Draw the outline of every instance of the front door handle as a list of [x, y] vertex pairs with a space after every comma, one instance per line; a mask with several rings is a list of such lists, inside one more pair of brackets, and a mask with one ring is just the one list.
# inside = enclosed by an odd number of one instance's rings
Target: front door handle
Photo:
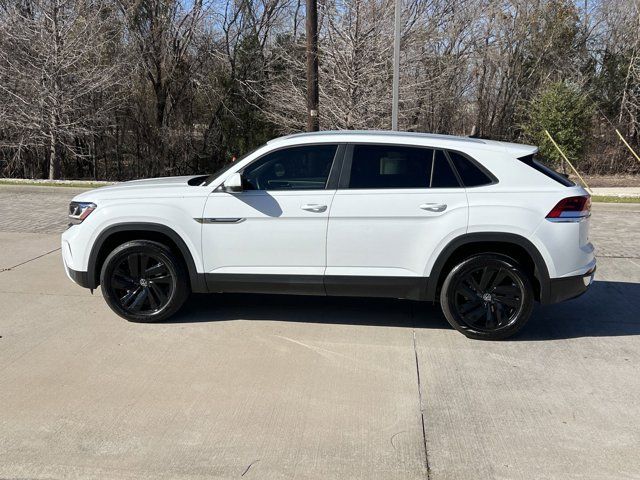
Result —
[[316, 213], [321, 213], [326, 211], [327, 209], [327, 205], [313, 204], [305, 204], [300, 207], [304, 210]]
[[419, 206], [419, 208], [420, 208], [427, 211], [434, 212], [442, 212], [447, 209], [447, 205], [445, 204], [431, 203], [424, 203]]

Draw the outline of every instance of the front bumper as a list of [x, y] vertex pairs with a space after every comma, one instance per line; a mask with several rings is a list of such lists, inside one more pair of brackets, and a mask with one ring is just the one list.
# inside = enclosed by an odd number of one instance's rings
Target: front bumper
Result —
[[67, 274], [71, 280], [80, 286], [86, 288], [90, 288], [87, 272], [73, 270], [66, 267]]
[[550, 279], [549, 290], [549, 294], [543, 303], [548, 304], [557, 303], [577, 297], [585, 293], [593, 282], [596, 268], [595, 266], [584, 274], [574, 276]]
[[81, 287], [90, 288], [88, 274], [86, 271], [79, 271], [72, 268], [74, 260], [69, 242], [65, 238], [64, 233], [61, 244], [62, 259], [65, 272], [70, 279]]

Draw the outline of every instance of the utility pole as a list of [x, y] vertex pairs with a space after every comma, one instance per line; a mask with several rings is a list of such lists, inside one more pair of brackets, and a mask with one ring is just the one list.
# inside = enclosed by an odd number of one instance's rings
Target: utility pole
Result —
[[394, 45], [393, 68], [392, 104], [392, 130], [397, 131], [398, 129], [398, 114], [399, 92], [399, 65], [400, 55], [401, 25], [401, 0], [395, 0], [394, 29]]
[[307, 62], [306, 68], [307, 84], [307, 131], [313, 132], [319, 130], [319, 121], [318, 106], [319, 102], [318, 79], [318, 43], [317, 20], [317, 0], [306, 0], [306, 37], [307, 42], [306, 46]]

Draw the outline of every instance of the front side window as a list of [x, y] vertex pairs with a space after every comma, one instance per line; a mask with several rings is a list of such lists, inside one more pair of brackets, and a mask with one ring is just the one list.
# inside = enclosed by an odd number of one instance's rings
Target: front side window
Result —
[[348, 187], [352, 189], [386, 189], [421, 188], [439, 188], [460, 187], [459, 183], [443, 151], [426, 148], [385, 145], [354, 145]]
[[291, 190], [324, 189], [326, 185], [336, 151], [338, 145], [311, 145], [305, 146], [286, 148], [269, 153], [247, 166], [243, 172], [243, 190]]

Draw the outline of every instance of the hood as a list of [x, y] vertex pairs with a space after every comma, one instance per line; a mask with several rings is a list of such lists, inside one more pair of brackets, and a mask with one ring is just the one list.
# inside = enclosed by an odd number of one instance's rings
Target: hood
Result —
[[142, 198], [176, 196], [183, 196], [188, 191], [195, 188], [189, 185], [189, 180], [201, 177], [206, 178], [201, 175], [193, 175], [191, 176], [182, 176], [166, 177], [146, 179], [129, 181], [103, 187], [85, 192], [75, 197], [74, 200], [79, 201], [94, 201], [102, 199], [131, 198]]
[[181, 184], [187, 184], [190, 179], [198, 177], [194, 175], [195, 176], [180, 176], [164, 177], [144, 179], [129, 181], [107, 186], [102, 188], [106, 189], [117, 188], [134, 188], [150, 186], [157, 186]]

